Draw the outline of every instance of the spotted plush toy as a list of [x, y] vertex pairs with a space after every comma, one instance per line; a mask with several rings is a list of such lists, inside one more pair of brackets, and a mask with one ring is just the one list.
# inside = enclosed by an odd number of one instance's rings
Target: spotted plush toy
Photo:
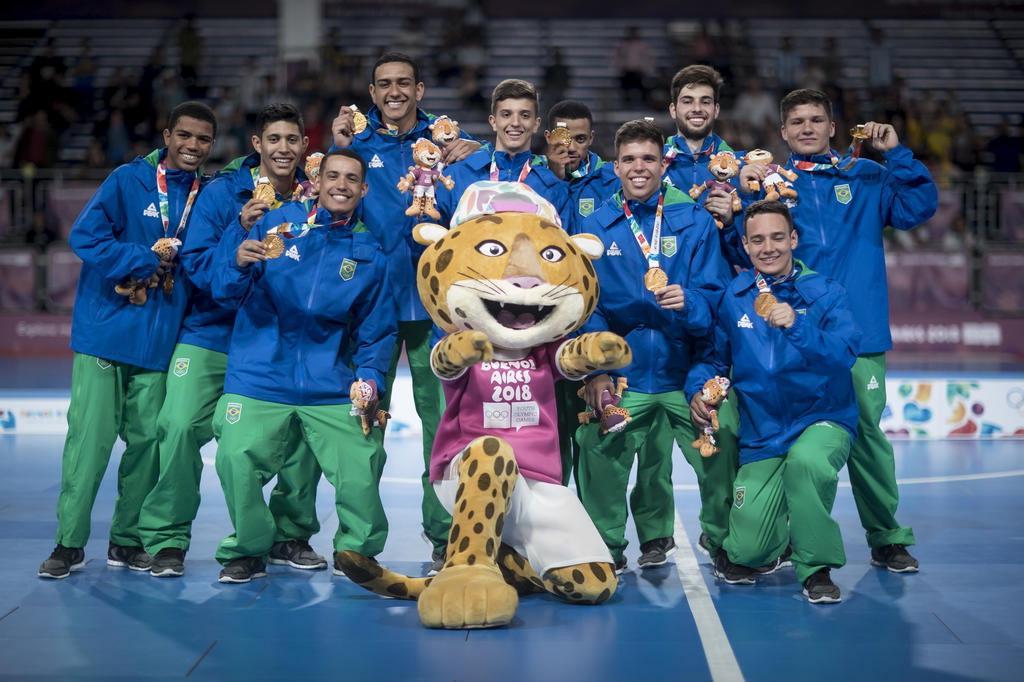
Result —
[[417, 600], [421, 623], [432, 628], [476, 628], [506, 625], [514, 617], [520, 593], [547, 592], [573, 604], [598, 604], [608, 600], [618, 586], [611, 556], [574, 492], [562, 485], [562, 464], [558, 448], [555, 379], [577, 380], [589, 374], [621, 368], [632, 361], [629, 345], [619, 336], [605, 331], [565, 339], [585, 322], [597, 305], [599, 286], [591, 262], [605, 251], [599, 238], [588, 234], [569, 236], [561, 229], [555, 208], [523, 184], [483, 182], [471, 186], [461, 200], [451, 230], [434, 224], [417, 224], [413, 237], [427, 247], [419, 262], [417, 284], [422, 301], [434, 322], [446, 333], [431, 352], [431, 366], [445, 389], [446, 407], [431, 453], [430, 476], [440, 500], [453, 517], [444, 566], [435, 578], [412, 578], [394, 573], [369, 558], [348, 551], [335, 555], [340, 566], [353, 581], [380, 595]]

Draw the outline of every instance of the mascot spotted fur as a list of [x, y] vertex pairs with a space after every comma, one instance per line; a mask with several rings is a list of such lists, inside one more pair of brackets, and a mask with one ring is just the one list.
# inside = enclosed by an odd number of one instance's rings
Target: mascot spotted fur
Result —
[[446, 334], [431, 351], [431, 367], [444, 386], [447, 406], [433, 445], [429, 472], [439, 499], [453, 517], [444, 567], [434, 578], [408, 578], [351, 551], [337, 556], [347, 577], [380, 595], [416, 599], [422, 624], [438, 628], [481, 628], [508, 625], [516, 611], [519, 594], [545, 591], [573, 604], [597, 604], [606, 601], [618, 587], [611, 556], [577, 497], [562, 484], [554, 385], [556, 379], [577, 380], [593, 372], [618, 369], [632, 362], [630, 349], [622, 338], [606, 331], [564, 339], [584, 323], [596, 306], [599, 290], [591, 260], [601, 257], [604, 245], [591, 234], [568, 236], [561, 228], [554, 207], [523, 184], [482, 182], [471, 185], [461, 200], [450, 230], [435, 224], [417, 224], [413, 237], [427, 247], [418, 264], [419, 294], [432, 319]]

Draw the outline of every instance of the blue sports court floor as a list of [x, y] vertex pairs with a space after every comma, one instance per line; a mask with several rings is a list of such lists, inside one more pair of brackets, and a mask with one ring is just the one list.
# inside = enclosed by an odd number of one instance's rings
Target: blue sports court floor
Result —
[[[915, 575], [895, 575], [871, 566], [844, 471], [835, 511], [844, 533], [849, 565], [832, 573], [845, 598], [838, 606], [811, 606], [804, 601], [792, 570], [787, 568], [752, 587], [718, 585], [707, 558], [696, 552], [698, 500], [693, 473], [676, 451], [677, 552], [668, 566], [642, 572], [635, 569], [636, 537], [627, 551], [631, 566], [612, 601], [597, 607], [571, 606], [542, 595], [523, 598], [513, 625], [500, 630], [432, 631], [420, 627], [414, 602], [381, 599], [326, 571], [309, 573], [271, 565], [268, 578], [237, 586], [219, 584], [213, 550], [230, 526], [213, 464], [214, 446], [204, 448], [203, 498], [183, 579], [165, 579], [105, 566], [105, 551], [116, 486], [117, 449], [93, 511], [93, 538], [86, 550], [87, 566], [64, 581], [38, 580], [37, 567], [53, 548], [62, 436], [3, 435], [0, 444], [0, 678], [13, 680], [152, 679], [248, 680], [293, 679], [382, 680], [783, 680], [1021, 680], [1024, 662], [1024, 441], [902, 441], [895, 444], [902, 495], [900, 519], [915, 528], [922, 571]], [[419, 439], [390, 438], [382, 492], [392, 528], [381, 562], [400, 571], [420, 576], [431, 550], [419, 533]], [[70, 367], [59, 361], [41, 367], [5, 361], [3, 385], [66, 392]], [[326, 556], [336, 527], [330, 486], [322, 481], [318, 503], [322, 529], [312, 542]]]

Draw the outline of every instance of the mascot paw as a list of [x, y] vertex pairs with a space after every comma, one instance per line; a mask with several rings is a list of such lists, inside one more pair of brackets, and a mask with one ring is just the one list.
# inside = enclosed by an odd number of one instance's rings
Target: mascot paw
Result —
[[462, 331], [451, 334], [448, 338], [449, 342], [449, 360], [460, 367], [469, 367], [483, 361], [487, 361], [493, 359], [493, 346], [485, 333], [478, 331]]
[[518, 604], [518, 595], [515, 589], [506, 583], [498, 569], [492, 566], [459, 565], [444, 568], [418, 598], [418, 608], [421, 621], [426, 627], [453, 629], [497, 627], [507, 625], [514, 615]]
[[600, 332], [590, 335], [584, 347], [587, 362], [599, 369], [617, 369], [629, 364], [632, 360], [630, 346], [619, 336], [610, 332]]

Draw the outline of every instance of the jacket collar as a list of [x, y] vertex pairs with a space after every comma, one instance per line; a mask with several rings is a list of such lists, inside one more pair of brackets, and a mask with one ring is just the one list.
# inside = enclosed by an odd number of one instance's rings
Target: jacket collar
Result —
[[395, 140], [401, 142], [406, 140], [425, 136], [429, 138], [429, 134], [424, 133], [431, 122], [430, 116], [421, 109], [416, 108], [416, 121], [413, 127], [407, 132], [403, 134], [389, 132], [382, 120], [382, 115], [377, 105], [372, 105], [366, 114], [368, 123], [367, 128], [358, 137], [368, 137], [374, 134], [383, 139]]
[[[809, 276], [818, 274], [802, 261], [794, 257], [794, 266], [797, 270], [796, 277], [787, 278], [785, 282], [792, 282], [794, 286], [803, 299], [809, 303], [821, 296], [817, 288], [810, 284], [814, 279], [808, 280]], [[736, 295], [740, 297], [756, 285], [757, 270], [752, 268], [741, 272], [735, 278], [737, 282]], [[775, 283], [770, 281], [770, 285]]]
[[695, 161], [699, 158], [708, 158], [720, 150], [732, 151], [732, 149], [723, 139], [712, 131], [705, 139], [699, 152], [695, 154], [691, 152], [689, 146], [681, 134], [671, 135], [666, 142], [666, 153], [673, 148], [677, 149], [676, 158], [683, 157]]
[[[159, 163], [165, 159], [167, 154], [167, 147], [155, 149], [145, 156], [139, 156], [131, 163], [138, 166], [137, 179], [149, 192], [157, 190], [156, 177], [156, 169]], [[179, 178], [188, 177], [190, 182], [197, 174], [188, 174], [183, 171], [168, 169], [168, 177], [169, 181], [177, 182]]]

